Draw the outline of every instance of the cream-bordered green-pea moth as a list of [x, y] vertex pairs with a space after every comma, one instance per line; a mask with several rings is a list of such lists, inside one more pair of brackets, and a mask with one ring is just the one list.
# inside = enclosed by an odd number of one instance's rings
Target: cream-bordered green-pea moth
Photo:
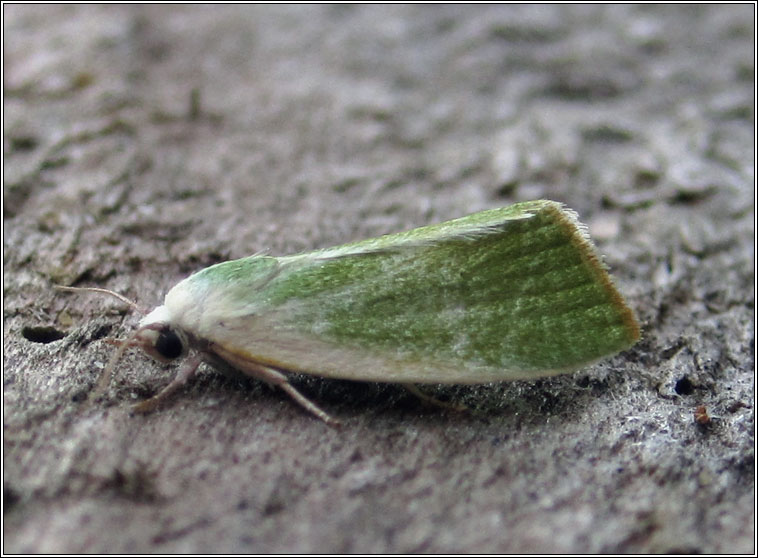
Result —
[[138, 347], [160, 362], [169, 362], [193, 353], [186, 365], [165, 389], [137, 406], [138, 410], [149, 410], [192, 377], [201, 362], [223, 361], [241, 372], [280, 387], [306, 409], [326, 422], [337, 422], [288, 384], [287, 372], [298, 372], [332, 378], [379, 382], [467, 384], [542, 377], [569, 372], [630, 347], [641, 337], [637, 319], [614, 285], [585, 229], [573, 211], [554, 201], [538, 200], [480, 212], [447, 222], [326, 249], [285, 257], [258, 255], [214, 265], [190, 275], [167, 293], [163, 304], [142, 318], [135, 333], [121, 345], [106, 369], [105, 377], [126, 348]]

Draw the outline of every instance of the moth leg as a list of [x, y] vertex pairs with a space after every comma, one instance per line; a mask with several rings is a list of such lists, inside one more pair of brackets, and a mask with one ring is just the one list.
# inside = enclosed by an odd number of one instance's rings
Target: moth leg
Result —
[[332, 417], [318, 406], [295, 389], [289, 382], [285, 374], [279, 371], [261, 364], [243, 358], [233, 353], [227, 351], [215, 344], [211, 349], [225, 361], [247, 375], [281, 389], [303, 408], [330, 426], [340, 426], [340, 421]]
[[342, 422], [332, 417], [299, 392], [285, 379], [284, 383], [276, 384], [299, 404], [312, 414], [330, 426], [340, 426]]
[[203, 361], [202, 355], [195, 355], [182, 367], [171, 382], [157, 394], [152, 397], [134, 405], [132, 408], [135, 412], [142, 413], [147, 413], [153, 411], [157, 406], [183, 386], [184, 386], [189, 379], [194, 376], [199, 366]]
[[415, 384], [409, 383], [401, 383], [399, 384], [423, 402], [432, 405], [448, 410], [452, 410], [458, 412], [464, 412], [469, 409], [464, 405], [455, 403], [441, 401], [421, 391]]
[[128, 342], [129, 341], [107, 337], [109, 338], [104, 338], [102, 341], [109, 344], [117, 347], [121, 347], [124, 344]]

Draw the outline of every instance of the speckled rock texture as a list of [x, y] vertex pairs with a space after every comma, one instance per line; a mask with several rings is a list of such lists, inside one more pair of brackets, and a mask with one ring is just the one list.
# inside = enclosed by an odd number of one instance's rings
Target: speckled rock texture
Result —
[[[141, 5], [4, 5], [4, 302], [4, 552], [9, 553], [657, 553], [754, 553], [754, 280], [754, 5], [737, 5], [221, 6]], [[131, 351], [120, 363], [105, 400], [86, 410], [82, 404], [114, 348], [104, 340], [126, 336], [139, 319], [115, 299], [55, 293], [53, 284], [107, 287], [152, 307], [182, 277], [207, 265], [264, 250], [277, 256], [344, 243], [536, 197], [554, 199], [573, 207], [587, 223], [622, 291], [639, 314], [645, 336], [631, 350], [574, 374], [531, 382], [426, 388], [435, 397], [467, 404], [468, 414], [427, 407], [398, 386], [295, 377], [294, 384], [345, 424], [331, 429], [258, 381], [236, 382], [209, 368], [155, 413], [133, 417], [129, 404], [156, 393], [175, 372]]]

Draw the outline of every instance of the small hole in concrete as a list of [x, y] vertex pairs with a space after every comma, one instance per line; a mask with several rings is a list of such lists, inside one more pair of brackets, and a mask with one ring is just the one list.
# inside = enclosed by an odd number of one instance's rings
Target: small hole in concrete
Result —
[[61, 339], [65, 337], [65, 333], [51, 326], [28, 326], [21, 329], [21, 333], [24, 338], [35, 343], [50, 343]]
[[693, 393], [695, 388], [691, 381], [686, 375], [677, 381], [674, 388], [675, 392], [680, 395], [689, 395]]

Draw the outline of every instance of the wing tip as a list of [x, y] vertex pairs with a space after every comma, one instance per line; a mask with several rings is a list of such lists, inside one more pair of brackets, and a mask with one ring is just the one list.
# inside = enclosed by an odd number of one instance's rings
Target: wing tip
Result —
[[591, 270], [597, 283], [601, 285], [615, 310], [626, 334], [626, 338], [631, 348], [641, 337], [641, 327], [636, 315], [616, 286], [606, 264], [605, 264], [589, 234], [588, 227], [580, 221], [576, 212], [561, 203], [548, 200], [539, 200], [545, 202], [541, 210], [547, 212], [554, 220], [558, 224], [563, 227], [570, 241], [574, 245], [587, 268]]

